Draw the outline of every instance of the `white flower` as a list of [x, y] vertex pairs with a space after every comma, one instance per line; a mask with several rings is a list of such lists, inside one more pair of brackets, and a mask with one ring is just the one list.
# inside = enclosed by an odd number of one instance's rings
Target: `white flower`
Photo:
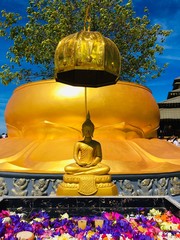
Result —
[[149, 212], [152, 216], [161, 215], [162, 214], [161, 211], [157, 210], [153, 208], [153, 210], [152, 208]]
[[65, 233], [60, 236], [56, 236], [52, 238], [48, 238], [51, 240], [77, 240], [77, 238], [75, 238], [68, 234], [69, 233]]
[[67, 213], [63, 213], [65, 214], [61, 215], [61, 219], [69, 219], [69, 215]]
[[24, 213], [19, 213], [17, 215], [21, 218], [23, 218], [27, 215]]
[[13, 216], [11, 215], [16, 215], [16, 212], [11, 212], [10, 210], [10, 215]]
[[2, 221], [4, 223], [10, 223], [11, 222], [11, 218], [9, 217], [4, 217]]

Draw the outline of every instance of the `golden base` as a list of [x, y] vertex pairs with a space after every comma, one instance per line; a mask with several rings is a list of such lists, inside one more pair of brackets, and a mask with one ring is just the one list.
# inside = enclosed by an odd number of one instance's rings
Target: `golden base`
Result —
[[[59, 184], [56, 194], [58, 196], [93, 196], [91, 195], [98, 196], [117, 196], [118, 194], [118, 190], [115, 184], [110, 181], [112, 176], [108, 175], [102, 175], [98, 176], [94, 175], [78, 175], [80, 176], [69, 175], [65, 174], [63, 177], [63, 182]], [[102, 180], [101, 182], [99, 181]]]
[[[56, 195], [59, 196], [81, 196], [83, 195], [78, 192], [78, 188], [71, 188], [71, 187], [69, 188], [65, 187], [61, 184], [60, 183], [57, 189]], [[96, 193], [91, 195], [95, 196], [116, 196], [118, 195], [118, 191], [116, 186], [115, 184], [111, 185], [113, 186], [107, 187], [98, 188]]]

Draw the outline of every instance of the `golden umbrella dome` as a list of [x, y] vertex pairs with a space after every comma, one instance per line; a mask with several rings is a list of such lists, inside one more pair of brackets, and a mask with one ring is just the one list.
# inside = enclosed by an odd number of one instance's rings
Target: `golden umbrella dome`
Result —
[[76, 86], [95, 87], [103, 86], [112, 84], [116, 83], [120, 74], [121, 57], [118, 49], [115, 43], [108, 38], [105, 37], [100, 33], [96, 31], [86, 31], [84, 30], [79, 32], [69, 35], [61, 40], [57, 46], [55, 53], [55, 78], [57, 81]]
[[[55, 57], [54, 61], [55, 65], [55, 79], [60, 82], [75, 86], [92, 87], [96, 87], [110, 85], [116, 83], [118, 79], [120, 74], [121, 60], [119, 51], [115, 43], [108, 38], [105, 37], [100, 33], [96, 31], [90, 31], [90, 24], [91, 20], [90, 13], [90, 3], [86, 10], [86, 14], [84, 22], [84, 30], [73, 34], [69, 35], [61, 40], [57, 46], [55, 52]], [[86, 30], [86, 25], [88, 26]]]

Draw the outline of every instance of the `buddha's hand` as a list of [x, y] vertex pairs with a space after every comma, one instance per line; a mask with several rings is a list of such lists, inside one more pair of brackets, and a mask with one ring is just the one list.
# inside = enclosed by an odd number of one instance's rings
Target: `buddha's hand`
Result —
[[100, 161], [101, 163], [101, 158], [97, 157], [91, 162], [91, 163], [86, 165], [85, 167], [91, 167], [96, 166]]
[[89, 168], [97, 166], [97, 164], [86, 164], [88, 165], [82, 167], [86, 168]]
[[82, 167], [86, 167], [87, 165], [87, 163], [86, 162], [82, 162], [78, 161], [77, 164]]

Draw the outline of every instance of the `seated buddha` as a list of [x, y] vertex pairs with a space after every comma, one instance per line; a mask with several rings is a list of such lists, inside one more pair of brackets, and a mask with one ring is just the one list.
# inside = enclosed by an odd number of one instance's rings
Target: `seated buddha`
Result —
[[101, 164], [102, 158], [102, 152], [100, 143], [92, 139], [94, 130], [94, 125], [90, 119], [90, 116], [88, 112], [86, 120], [82, 125], [82, 132], [84, 140], [76, 142], [74, 146], [74, 150], [73, 155], [75, 162], [67, 165], [64, 169], [65, 173], [63, 176], [63, 182], [59, 184], [56, 193], [58, 195], [90, 195], [95, 195], [99, 196], [104, 195], [117, 195], [118, 193], [116, 185], [111, 181], [111, 175], [109, 175], [110, 167], [102, 163]]
[[83, 123], [82, 127], [82, 131], [84, 139], [83, 141], [79, 141], [75, 144], [73, 157], [76, 162], [68, 165], [65, 168], [65, 172], [69, 174], [79, 175], [82, 174], [92, 174], [99, 175], [106, 174], [110, 171], [109, 167], [101, 163], [102, 157], [102, 152], [100, 143], [92, 139], [94, 130], [94, 125], [90, 119], [89, 115], [88, 113], [86, 121]]

